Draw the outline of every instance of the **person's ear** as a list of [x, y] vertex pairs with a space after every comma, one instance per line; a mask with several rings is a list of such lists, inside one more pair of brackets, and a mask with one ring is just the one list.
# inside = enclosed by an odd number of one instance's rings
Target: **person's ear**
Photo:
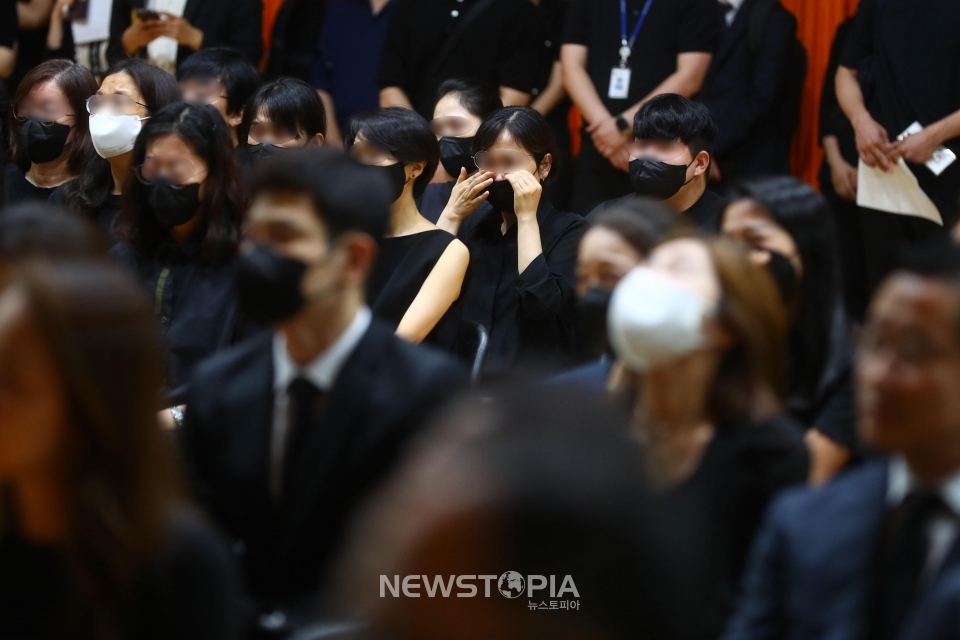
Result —
[[424, 161], [419, 161], [419, 162], [408, 164], [405, 166], [407, 181], [412, 181], [417, 179], [423, 173], [427, 163]]
[[377, 243], [375, 239], [365, 233], [357, 232], [352, 232], [342, 238], [341, 243], [344, 257], [343, 282], [344, 286], [357, 287], [363, 287], [368, 275], [372, 269], [377, 255]]
[[242, 122], [244, 113], [243, 108], [235, 114], [227, 115], [227, 123], [231, 128], [235, 128], [239, 127]]
[[694, 177], [706, 174], [709, 169], [711, 158], [710, 154], [706, 150], [700, 151], [694, 159], [695, 163], [694, 170]]
[[314, 137], [308, 140], [305, 146], [322, 146], [324, 142], [325, 138], [322, 133], [317, 133]]
[[541, 182], [546, 180], [552, 170], [553, 160], [552, 154], [547, 153], [541, 161], [538, 170], [540, 177]]

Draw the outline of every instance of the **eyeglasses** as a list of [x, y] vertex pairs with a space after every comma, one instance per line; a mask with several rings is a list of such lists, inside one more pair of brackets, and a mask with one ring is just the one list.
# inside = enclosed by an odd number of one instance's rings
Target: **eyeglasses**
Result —
[[97, 94], [89, 97], [86, 102], [86, 110], [92, 115], [98, 114], [129, 115], [136, 111], [137, 106], [148, 108], [146, 105], [135, 100], [131, 97], [123, 94], [113, 94], [105, 95]]
[[443, 117], [436, 118], [430, 122], [430, 129], [438, 138], [446, 136], [451, 137], [463, 137], [468, 135], [472, 130], [471, 122], [466, 118], [458, 116]]
[[28, 120], [32, 120], [40, 122], [43, 126], [51, 126], [61, 119], [74, 116], [74, 113], [59, 113], [51, 109], [35, 108], [30, 105], [18, 105], [14, 112], [14, 116], [17, 121], [22, 123]]
[[395, 155], [389, 150], [377, 144], [367, 141], [360, 141], [350, 147], [349, 154], [352, 159], [361, 164], [370, 165], [380, 165], [396, 159]]
[[522, 170], [528, 166], [527, 158], [533, 159], [532, 155], [522, 153], [515, 151], [503, 150], [505, 151], [482, 151], [477, 153], [473, 158], [476, 165], [480, 170], [501, 174], [513, 173]]
[[224, 93], [222, 84], [215, 80], [210, 80], [204, 81], [192, 79], [181, 83], [182, 97], [185, 102], [195, 105], [210, 105], [221, 99], [229, 99]]
[[204, 170], [196, 165], [192, 161], [178, 158], [167, 162], [151, 158], [135, 168], [135, 174], [142, 184], [151, 184], [162, 178], [170, 182], [174, 188], [183, 188], [194, 177]]

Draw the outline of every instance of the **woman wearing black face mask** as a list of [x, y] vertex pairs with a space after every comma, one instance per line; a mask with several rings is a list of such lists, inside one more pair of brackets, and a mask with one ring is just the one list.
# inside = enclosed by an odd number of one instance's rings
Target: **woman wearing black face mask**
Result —
[[282, 77], [260, 87], [246, 105], [238, 132], [239, 145], [236, 156], [244, 170], [249, 170], [263, 160], [282, 153], [287, 149], [324, 144], [327, 128], [326, 111], [322, 100], [314, 89], [304, 81], [288, 77]]
[[472, 146], [477, 132], [483, 121], [503, 106], [498, 90], [494, 87], [478, 81], [451, 79], [441, 84], [438, 90], [439, 97], [430, 126], [439, 141], [441, 157], [440, 168], [418, 201], [418, 205], [425, 218], [436, 223], [446, 207], [487, 210], [489, 206], [479, 197], [489, 184], [476, 173], [477, 169], [472, 157]]
[[723, 233], [748, 243], [755, 261], [766, 266], [776, 282], [792, 317], [790, 340], [792, 362], [788, 406], [789, 412], [808, 428], [807, 442], [812, 454], [811, 480], [824, 481], [853, 460], [861, 452], [856, 435], [851, 372], [852, 354], [848, 338], [849, 326], [843, 304], [835, 231], [825, 201], [808, 185], [788, 176], [745, 181], [734, 194], [737, 198], [724, 212]]
[[464, 316], [488, 328], [490, 338], [484, 371], [495, 374], [526, 365], [557, 369], [571, 362], [575, 343], [576, 303], [574, 290], [577, 247], [588, 223], [581, 216], [556, 210], [542, 195], [542, 183], [551, 178], [557, 143], [549, 124], [533, 108], [509, 107], [495, 112], [478, 130], [473, 149], [480, 176], [493, 180], [487, 191], [492, 210], [486, 213], [445, 210], [437, 226], [458, 234], [470, 250], [472, 267], [464, 300]]
[[10, 146], [13, 162], [4, 169], [5, 200], [7, 205], [31, 199], [46, 200], [57, 187], [73, 179], [82, 172], [84, 165], [96, 155], [90, 138], [88, 115], [85, 106], [86, 98], [97, 91], [97, 81], [89, 70], [68, 60], [57, 59], [45, 62], [32, 69], [20, 84], [14, 96], [9, 115]]
[[235, 256], [241, 234], [241, 220], [247, 203], [226, 125], [212, 106], [193, 107], [179, 101], [160, 110], [146, 122], [134, 146], [132, 162], [134, 169], [124, 188], [120, 215], [114, 229], [120, 242], [113, 251], [120, 263], [136, 275], [155, 302], [155, 312], [169, 355], [170, 369], [166, 385], [174, 390], [188, 383], [198, 362], [239, 339], [242, 325], [234, 290]]
[[423, 117], [411, 110], [395, 107], [369, 112], [356, 117], [352, 121], [344, 144], [352, 158], [374, 171], [383, 173], [394, 188], [390, 222], [386, 236], [380, 239], [377, 262], [367, 281], [367, 301], [376, 317], [389, 324], [399, 336], [416, 343], [423, 341], [442, 348], [450, 348], [456, 336], [460, 316], [457, 301], [460, 296], [470, 257], [463, 243], [424, 218], [418, 210], [415, 198], [422, 193], [437, 167], [440, 156], [437, 142]]

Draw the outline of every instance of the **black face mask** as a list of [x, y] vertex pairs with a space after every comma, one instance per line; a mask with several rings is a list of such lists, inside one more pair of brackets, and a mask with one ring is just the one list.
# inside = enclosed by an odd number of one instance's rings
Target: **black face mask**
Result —
[[494, 181], [488, 189], [489, 194], [488, 201], [494, 209], [503, 213], [515, 213], [515, 205], [514, 190], [512, 185], [507, 179], [500, 181]]
[[240, 255], [236, 277], [239, 306], [245, 314], [258, 323], [269, 325], [288, 318], [300, 310], [306, 302], [301, 290], [301, 284], [308, 265], [301, 261], [282, 256], [257, 243], [246, 249]]
[[476, 169], [471, 153], [474, 137], [462, 138], [443, 136], [439, 142], [441, 157], [441, 164], [446, 172], [455, 179], [459, 177], [461, 170], [465, 168], [468, 175]]
[[42, 164], [53, 161], [60, 157], [63, 152], [72, 127], [58, 123], [47, 124], [34, 120], [26, 120], [20, 125], [19, 136], [19, 143], [32, 164]]
[[576, 336], [578, 355], [584, 359], [593, 359], [598, 358], [608, 349], [607, 334], [607, 316], [612, 294], [612, 290], [597, 288], [590, 288], [577, 300], [577, 323]]
[[629, 166], [631, 183], [637, 195], [648, 197], [658, 200], [666, 200], [676, 195], [687, 182], [686, 177], [686, 172], [691, 163], [687, 165], [674, 165], [658, 161], [642, 159], [630, 160]]
[[248, 148], [249, 155], [254, 163], [258, 163], [263, 160], [275, 157], [282, 154], [288, 150], [285, 148], [270, 144], [259, 143], [254, 145], [250, 145]]
[[796, 292], [798, 281], [797, 272], [793, 264], [787, 257], [780, 253], [775, 251], [769, 251], [770, 259], [766, 266], [777, 286], [783, 301], [788, 302], [792, 300]]
[[366, 165], [371, 171], [375, 171], [385, 176], [391, 186], [391, 202], [395, 202], [402, 195], [406, 182], [406, 177], [405, 166], [401, 161], [394, 164], [385, 166]]
[[201, 187], [199, 183], [182, 186], [174, 185], [164, 178], [160, 178], [145, 185], [146, 204], [162, 228], [168, 230], [187, 223], [193, 218], [200, 206], [199, 192]]

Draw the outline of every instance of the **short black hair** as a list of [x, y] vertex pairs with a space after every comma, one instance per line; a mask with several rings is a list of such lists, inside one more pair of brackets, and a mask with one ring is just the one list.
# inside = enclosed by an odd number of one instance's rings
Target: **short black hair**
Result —
[[703, 151], [713, 155], [713, 146], [718, 134], [718, 126], [706, 106], [677, 94], [661, 94], [650, 99], [638, 111], [634, 120], [634, 134], [637, 139], [667, 140], [678, 141], [689, 147], [694, 157]]
[[276, 80], [263, 85], [255, 92], [246, 105], [243, 119], [238, 131], [241, 144], [246, 144], [250, 128], [255, 117], [261, 111], [274, 123], [289, 129], [308, 139], [315, 137], [317, 133], [327, 135], [327, 117], [323, 102], [316, 90], [303, 80], [290, 77], [281, 77]]
[[233, 115], [240, 113], [250, 98], [257, 90], [261, 83], [260, 74], [244, 55], [232, 49], [224, 47], [213, 47], [196, 52], [185, 59], [178, 72], [178, 81], [193, 79], [215, 79], [224, 86], [227, 94], [227, 113]]
[[16, 261], [34, 258], [53, 260], [105, 259], [107, 255], [104, 243], [97, 229], [84, 217], [47, 202], [31, 201], [9, 207], [0, 214], [0, 258], [5, 261]]
[[366, 139], [386, 149], [404, 165], [425, 161], [426, 166], [423, 172], [414, 182], [413, 197], [419, 198], [435, 174], [440, 158], [439, 144], [427, 121], [417, 112], [401, 107], [389, 107], [365, 112], [351, 119], [348, 134], [345, 140], [345, 147], [348, 151], [355, 143], [357, 135], [362, 131]]
[[467, 79], [448, 79], [439, 86], [437, 94], [437, 103], [449, 94], [455, 94], [457, 100], [468, 112], [482, 120], [486, 120], [490, 115], [504, 106], [497, 87], [483, 81]]
[[634, 198], [598, 213], [591, 222], [591, 228], [600, 227], [611, 230], [619, 235], [636, 251], [643, 257], [648, 256], [655, 247], [683, 228], [684, 222], [673, 209], [663, 203], [644, 198]]
[[538, 167], [548, 154], [552, 157], [552, 168], [544, 182], [551, 182], [559, 173], [559, 147], [554, 133], [550, 125], [539, 112], [532, 108], [512, 106], [501, 109], [493, 113], [480, 127], [475, 138], [472, 152], [476, 154], [493, 146], [503, 132], [507, 131], [518, 144], [532, 154]]
[[318, 217], [322, 219], [332, 240], [350, 231], [358, 231], [379, 239], [386, 233], [392, 200], [390, 186], [385, 178], [360, 166], [343, 153], [329, 148], [308, 147], [291, 151], [278, 156], [270, 162], [258, 165], [253, 174], [251, 187], [252, 199], [267, 193], [285, 192], [306, 194], [312, 199]]

